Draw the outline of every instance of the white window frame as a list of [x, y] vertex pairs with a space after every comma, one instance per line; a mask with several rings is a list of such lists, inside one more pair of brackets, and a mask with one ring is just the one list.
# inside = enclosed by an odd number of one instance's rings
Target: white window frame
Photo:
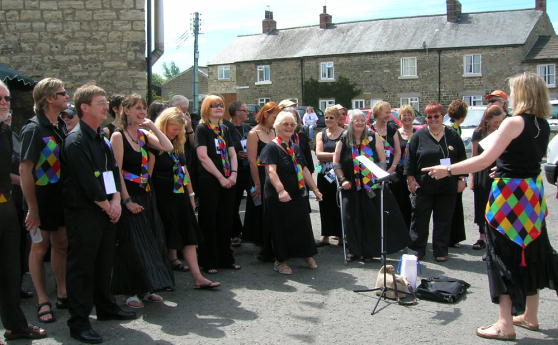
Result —
[[463, 56], [463, 77], [478, 76], [482, 76], [482, 54], [468, 54]]
[[335, 99], [319, 99], [319, 109], [323, 111], [327, 108], [327, 107], [335, 105]]
[[370, 108], [373, 108], [375, 104], [379, 103], [380, 102], [384, 100], [382, 99], [372, 98], [370, 101]]
[[218, 80], [231, 80], [231, 69], [230, 65], [220, 65], [222, 66], [218, 66]]
[[331, 60], [326, 62], [321, 62], [320, 65], [320, 81], [334, 81], [335, 79], [334, 64]]
[[272, 83], [270, 77], [270, 65], [258, 65], [256, 69], [257, 71], [257, 82], [254, 84], [259, 85], [270, 84]]
[[271, 101], [271, 99], [270, 98], [262, 97], [263, 98], [258, 98], [258, 103], [257, 101], [258, 106], [262, 107], [267, 103]]
[[414, 79], [418, 78], [417, 69], [417, 58], [415, 57], [402, 57], [400, 61], [400, 79]]
[[408, 104], [410, 105], [415, 109], [420, 109], [420, 97], [416, 96], [408, 96], [404, 97], [400, 97], [400, 107], [401, 107]]
[[353, 99], [352, 102], [352, 109], [364, 109], [365, 107], [365, 100], [363, 99]]
[[556, 65], [554, 64], [540, 64], [542, 65], [537, 65], [537, 75], [539, 75], [545, 82], [547, 86], [547, 87], [552, 88], [556, 87]]
[[468, 96], [463, 96], [463, 101], [467, 103], [470, 106], [482, 106], [483, 104], [483, 96], [481, 95], [466, 95]]

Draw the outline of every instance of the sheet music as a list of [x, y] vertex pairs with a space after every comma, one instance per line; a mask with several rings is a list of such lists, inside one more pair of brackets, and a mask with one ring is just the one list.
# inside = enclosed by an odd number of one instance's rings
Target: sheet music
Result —
[[388, 173], [382, 169], [372, 161], [365, 156], [361, 155], [362, 156], [357, 156], [356, 159], [358, 160], [367, 168], [378, 178], [382, 178], [389, 175], [389, 173]]
[[494, 145], [496, 138], [496, 134], [495, 136], [496, 131], [494, 131], [486, 137], [480, 141], [479, 140], [479, 144], [483, 149], [484, 151], [488, 151]]

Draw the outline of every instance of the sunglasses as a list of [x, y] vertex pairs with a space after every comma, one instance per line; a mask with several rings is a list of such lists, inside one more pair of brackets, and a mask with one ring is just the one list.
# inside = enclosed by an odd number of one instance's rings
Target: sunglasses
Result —
[[56, 95], [65, 96], [69, 95], [68, 94], [68, 92], [66, 91], [62, 91], [60, 92], [56, 92]]
[[11, 102], [12, 101], [12, 97], [10, 96], [0, 96], [0, 100], [2, 100], [2, 99], [7, 102]]
[[297, 125], [296, 123], [286, 122], [285, 122], [281, 124], [285, 127], [296, 127]]
[[214, 103], [216, 104], [212, 104], [211, 103], [210, 108], [224, 108], [224, 104], [222, 103]]
[[336, 118], [334, 117], [324, 117], [325, 120], [333, 120]]
[[491, 99], [487, 101], [487, 103], [492, 104], [492, 103], [501, 102], [501, 100], [497, 99]]
[[434, 119], [439, 119], [440, 117], [440, 115], [433, 115], [429, 116], [427, 116], [425, 117], [429, 120]]

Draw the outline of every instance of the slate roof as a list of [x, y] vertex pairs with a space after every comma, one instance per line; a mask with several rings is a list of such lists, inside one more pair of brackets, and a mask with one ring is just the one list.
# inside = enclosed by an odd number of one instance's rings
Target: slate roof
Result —
[[225, 64], [237, 62], [289, 58], [359, 53], [416, 50], [424, 49], [423, 42], [428, 49], [468, 47], [523, 45], [538, 21], [544, 14], [541, 10], [528, 9], [523, 10], [499, 11], [463, 14], [459, 23], [448, 23], [446, 14], [425, 16], [380, 19], [342, 23], [334, 23], [332, 27], [327, 29], [320, 29], [318, 25], [276, 30], [269, 34], [244, 35], [236, 37], [230, 45], [211, 61], [209, 65]]
[[534, 46], [527, 55], [525, 61], [539, 61], [558, 60], [558, 36], [540, 36]]

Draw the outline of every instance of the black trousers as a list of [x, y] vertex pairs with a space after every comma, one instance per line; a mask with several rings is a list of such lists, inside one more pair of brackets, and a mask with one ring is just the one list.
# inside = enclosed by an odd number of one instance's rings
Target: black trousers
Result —
[[424, 256], [428, 239], [430, 217], [433, 212], [433, 232], [432, 236], [433, 252], [434, 257], [448, 256], [448, 248], [450, 236], [452, 218], [456, 200], [456, 193], [452, 194], [433, 194], [425, 193], [418, 188], [413, 205], [413, 210], [410, 231], [411, 243], [409, 246], [409, 253], [414, 254], [420, 257]]
[[198, 191], [199, 201], [198, 221], [203, 235], [203, 242], [200, 243], [199, 248], [201, 266], [207, 269], [213, 269], [221, 267], [230, 268], [235, 262], [231, 248], [230, 243], [233, 214], [231, 204], [233, 203], [235, 192], [235, 188], [227, 189], [222, 187], [215, 177], [199, 174], [199, 187]]
[[109, 220], [108, 216], [103, 213], [101, 209], [65, 209], [68, 238], [67, 291], [68, 293], [70, 318], [67, 323], [70, 329], [79, 331], [91, 328], [89, 316], [94, 304], [98, 313], [114, 313], [120, 309], [115, 303], [110, 292], [112, 271], [114, 258], [116, 227]]
[[21, 235], [16, 210], [11, 200], [4, 203], [0, 203], [0, 317], [4, 328], [15, 332], [23, 330], [27, 327], [27, 321], [20, 307], [20, 288], [21, 284], [20, 263], [20, 241]]
[[243, 224], [241, 220], [240, 213], [240, 206], [242, 198], [245, 190], [248, 197], [250, 196], [251, 180], [250, 176], [250, 172], [248, 169], [244, 169], [238, 168], [238, 174], [235, 189], [236, 190], [233, 205], [233, 223], [231, 233], [231, 237], [240, 237], [243, 230]]

